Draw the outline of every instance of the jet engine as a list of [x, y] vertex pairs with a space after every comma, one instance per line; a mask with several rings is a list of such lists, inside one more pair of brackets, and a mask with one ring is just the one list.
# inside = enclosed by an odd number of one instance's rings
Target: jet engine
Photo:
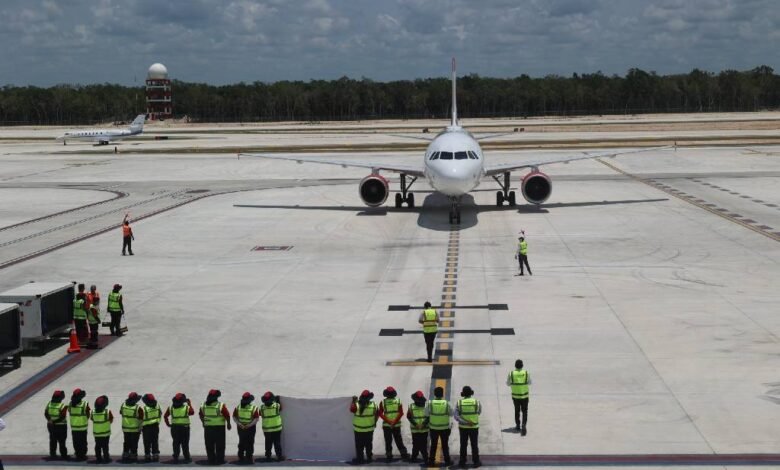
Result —
[[359, 194], [365, 205], [372, 207], [376, 207], [384, 204], [388, 197], [389, 193], [389, 183], [385, 178], [378, 174], [371, 174], [362, 179], [359, 185]]
[[552, 183], [549, 176], [535, 169], [523, 178], [521, 186], [523, 196], [529, 203], [536, 204], [541, 204], [547, 200], [551, 194], [552, 187]]

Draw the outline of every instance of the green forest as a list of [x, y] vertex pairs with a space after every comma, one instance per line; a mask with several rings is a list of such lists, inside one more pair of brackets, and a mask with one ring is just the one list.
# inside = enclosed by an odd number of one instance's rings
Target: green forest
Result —
[[[770, 66], [760, 66], [748, 71], [728, 70], [716, 73], [694, 69], [689, 74], [663, 75], [632, 68], [623, 76], [595, 73], [569, 76], [495, 78], [467, 75], [458, 79], [458, 108], [460, 117], [513, 117], [695, 112], [755, 111], [780, 108], [780, 78]], [[384, 82], [344, 77], [336, 80], [293, 81], [241, 83], [221, 86], [174, 81], [172, 87], [175, 117], [198, 122], [322, 121], [381, 119], [443, 118], [449, 116], [450, 84], [448, 77]], [[107, 84], [89, 85], [59, 85], [47, 88], [7, 86], [0, 89], [0, 125], [91, 124], [110, 121], [125, 121], [145, 110], [144, 88]]]

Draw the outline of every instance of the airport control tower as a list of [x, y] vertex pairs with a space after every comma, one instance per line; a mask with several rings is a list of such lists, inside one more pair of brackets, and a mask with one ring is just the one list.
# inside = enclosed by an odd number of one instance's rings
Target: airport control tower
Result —
[[172, 105], [171, 82], [168, 77], [168, 73], [167, 69], [163, 64], [155, 63], [149, 67], [146, 82], [146, 112], [148, 120], [166, 119], [172, 117]]

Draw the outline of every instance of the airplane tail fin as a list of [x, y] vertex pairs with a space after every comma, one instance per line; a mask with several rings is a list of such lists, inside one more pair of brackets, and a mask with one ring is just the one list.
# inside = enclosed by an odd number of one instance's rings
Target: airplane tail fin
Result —
[[146, 118], [146, 114], [139, 114], [132, 122], [130, 126], [131, 131], [132, 130], [143, 130], [143, 126]]
[[456, 61], [454, 57], [452, 59], [452, 72], [451, 76], [452, 88], [452, 102], [451, 106], [452, 111], [451, 124], [452, 127], [458, 126], [457, 110], [456, 89]]

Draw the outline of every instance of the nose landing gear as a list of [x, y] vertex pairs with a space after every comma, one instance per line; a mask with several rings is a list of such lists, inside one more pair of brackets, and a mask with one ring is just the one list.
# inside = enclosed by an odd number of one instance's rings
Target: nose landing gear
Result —
[[504, 172], [503, 175], [503, 183], [497, 176], [493, 176], [493, 179], [498, 183], [502, 190], [496, 193], [496, 204], [498, 207], [502, 206], [505, 201], [512, 207], [516, 206], [516, 196], [514, 191], [510, 191], [510, 172]]
[[413, 184], [417, 179], [417, 177], [413, 177], [407, 185], [406, 178], [406, 174], [401, 174], [400, 176], [401, 192], [395, 194], [395, 207], [400, 209], [405, 202], [408, 208], [413, 208], [415, 203], [414, 202], [414, 194], [409, 192], [409, 190]]

